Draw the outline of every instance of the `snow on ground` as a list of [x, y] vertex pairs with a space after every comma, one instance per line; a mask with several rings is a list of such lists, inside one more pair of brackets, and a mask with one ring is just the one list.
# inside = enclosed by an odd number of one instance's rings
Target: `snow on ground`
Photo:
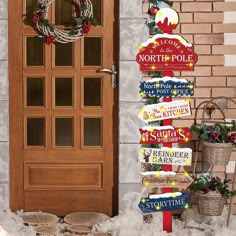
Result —
[[[173, 232], [168, 234], [168, 233], [162, 231], [162, 213], [157, 213], [153, 214], [153, 219], [151, 223], [143, 223], [143, 218], [141, 214], [136, 210], [127, 210], [121, 213], [117, 216], [101, 224], [94, 227], [94, 231], [97, 230], [104, 232], [110, 232], [114, 236], [174, 236], [236, 236], [236, 216], [231, 216], [230, 225], [228, 229], [226, 226], [226, 222], [228, 210], [225, 206], [222, 216], [216, 217], [210, 217], [202, 216], [198, 215], [197, 210], [190, 209], [188, 215], [188, 226], [195, 226], [203, 229], [203, 231], [191, 228], [184, 228], [184, 222], [180, 220], [173, 220]], [[22, 219], [16, 214], [10, 211], [0, 212], [0, 223], [9, 234], [4, 233], [0, 228], [0, 236], [34, 236], [36, 235], [32, 228], [24, 225]]]

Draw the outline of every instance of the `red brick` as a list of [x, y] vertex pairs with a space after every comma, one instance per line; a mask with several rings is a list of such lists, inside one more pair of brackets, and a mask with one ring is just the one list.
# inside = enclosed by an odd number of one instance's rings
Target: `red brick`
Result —
[[198, 65], [224, 65], [224, 56], [198, 56], [197, 66]]
[[194, 96], [195, 98], [206, 97], [210, 97], [211, 95], [211, 88], [195, 88], [194, 91]]
[[173, 5], [172, 8], [178, 12], [180, 12], [180, 3], [179, 3], [175, 1], [173, 1]]
[[218, 23], [216, 22], [222, 23], [224, 19], [224, 14], [222, 13], [194, 13], [194, 22], [209, 23]]
[[[236, 88], [212, 88], [212, 96], [214, 97], [223, 96], [232, 97], [236, 97]], [[235, 114], [236, 116], [236, 113]]]
[[209, 87], [213, 87], [226, 86], [226, 77], [197, 77], [196, 80], [196, 86]]
[[193, 14], [191, 13], [179, 13], [179, 22], [182, 23], [192, 23], [193, 21]]
[[182, 5], [182, 12], [211, 12], [212, 10], [212, 4], [210, 3], [201, 3], [197, 2], [191, 3], [187, 3], [183, 2]]
[[195, 71], [181, 72], [181, 76], [210, 76], [211, 74], [211, 67], [203, 66], [196, 66], [195, 65], [194, 70]]
[[212, 45], [212, 54], [236, 54], [236, 45]]
[[236, 2], [217, 2], [213, 3], [213, 11], [218, 11], [222, 12], [229, 11], [236, 11]]
[[232, 24], [234, 23], [230, 24], [213, 24], [213, 33], [235, 33], [236, 25], [236, 24]]
[[209, 24], [182, 24], [181, 27], [181, 33], [210, 33], [211, 31], [211, 25]]
[[224, 35], [222, 34], [196, 34], [198, 35], [194, 35], [194, 44], [223, 44], [224, 42]]
[[235, 75], [236, 73], [236, 67], [213, 67], [213, 75]]
[[211, 54], [211, 46], [207, 45], [193, 45], [194, 49], [194, 52], [198, 55], [200, 55], [203, 54], [201, 55], [206, 54]]
[[236, 77], [227, 77], [227, 86], [236, 86]]

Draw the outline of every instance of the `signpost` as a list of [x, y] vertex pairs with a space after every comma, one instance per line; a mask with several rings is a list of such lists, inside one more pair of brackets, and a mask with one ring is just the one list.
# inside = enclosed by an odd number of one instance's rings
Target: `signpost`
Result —
[[184, 166], [191, 166], [192, 162], [192, 149], [188, 148], [173, 148], [163, 147], [159, 149], [149, 148], [140, 148], [138, 157], [140, 162], [144, 163], [161, 164], [179, 165]]
[[173, 77], [166, 76], [162, 78], [154, 78], [150, 80], [146, 81], [141, 81], [139, 85], [139, 92], [141, 97], [145, 96], [152, 97], [169, 97], [188, 96], [192, 96], [193, 94], [193, 82], [185, 79], [180, 79]]
[[[153, 186], [163, 188], [163, 195], [153, 199], [152, 195], [147, 198], [142, 198], [139, 204], [139, 207], [143, 213], [150, 213], [159, 211], [163, 211], [163, 231], [172, 232], [172, 210], [185, 208], [189, 208], [189, 193], [184, 193], [178, 194], [172, 192], [172, 188], [177, 187], [181, 189], [187, 188], [193, 179], [186, 173], [183, 174], [172, 172], [172, 165], [191, 165], [192, 159], [192, 151], [182, 149], [172, 148], [172, 142], [178, 143], [190, 140], [191, 134], [188, 128], [172, 128], [172, 118], [182, 117], [191, 115], [190, 100], [184, 100], [172, 101], [172, 97], [193, 95], [193, 83], [186, 80], [175, 78], [173, 71], [191, 71], [198, 58], [193, 50], [192, 44], [188, 43], [181, 35], [172, 35], [172, 30], [175, 29], [178, 23], [178, 15], [175, 10], [166, 7], [157, 10], [155, 17], [154, 25], [164, 34], [157, 34], [140, 45], [139, 50], [136, 56], [136, 60], [142, 72], [162, 72], [164, 78], [156, 78], [146, 81], [141, 81], [139, 87], [139, 92], [141, 97], [154, 97], [163, 98], [163, 102], [145, 106], [139, 112], [138, 117], [147, 124], [160, 120], [162, 120], [163, 129], [155, 127], [151, 128], [149, 126], [140, 129], [141, 137], [140, 144], [157, 144], [162, 143], [163, 147], [159, 149], [145, 148], [141, 148], [139, 154], [139, 159], [141, 162], [148, 163], [162, 164], [163, 173], [158, 172], [154, 173], [146, 172], [142, 173], [142, 183], [146, 186]], [[158, 5], [160, 1], [153, 1], [153, 6]]]
[[153, 122], [153, 121], [162, 120], [180, 117], [187, 116], [191, 115], [190, 102], [190, 101], [186, 99], [184, 100], [180, 100], [169, 102], [164, 102], [156, 104], [148, 105], [144, 106], [140, 111], [138, 115], [138, 117], [146, 123]]
[[150, 213], [162, 211], [169, 211], [186, 208], [189, 208], [189, 202], [190, 194], [188, 193], [182, 193], [176, 192], [178, 193], [165, 194], [157, 196], [154, 196], [158, 198], [152, 198], [148, 197], [146, 198], [142, 198], [138, 206], [143, 213]]
[[184, 143], [189, 142], [192, 136], [192, 134], [189, 128], [187, 127], [177, 127], [175, 128], [171, 126], [147, 126], [139, 129], [141, 136], [140, 140], [140, 144], [148, 144], [167, 143]]
[[185, 190], [193, 181], [192, 177], [186, 172], [184, 173], [166, 172], [165, 171], [166, 175], [162, 175], [162, 172], [142, 172], [142, 178], [141, 182], [143, 186], [149, 187], [162, 188], [176, 188], [179, 190]]

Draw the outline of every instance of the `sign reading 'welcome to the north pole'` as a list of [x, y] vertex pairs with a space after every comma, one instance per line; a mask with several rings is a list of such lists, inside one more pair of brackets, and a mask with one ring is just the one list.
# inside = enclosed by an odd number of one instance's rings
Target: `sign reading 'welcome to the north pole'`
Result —
[[147, 96], [150, 97], [169, 97], [188, 96], [192, 96], [193, 94], [193, 82], [185, 79], [179, 79], [175, 77], [172, 77], [166, 76], [162, 78], [154, 78], [150, 80], [146, 81], [141, 81], [139, 85], [139, 92], [141, 97]]
[[197, 57], [193, 50], [192, 45], [185, 40], [179, 35], [172, 35], [164, 33], [165, 34], [158, 34], [149, 39], [145, 42], [140, 45], [139, 52], [136, 56], [136, 60], [140, 66], [140, 71], [189, 71], [193, 70], [193, 65], [197, 62]]
[[187, 100], [181, 100], [170, 102], [166, 102], [144, 106], [140, 111], [138, 115], [138, 117], [146, 123], [155, 121], [169, 119], [179, 117], [191, 115], [190, 102], [190, 101], [186, 99]]
[[175, 128], [171, 126], [146, 126], [139, 129], [141, 136], [140, 140], [140, 144], [148, 144], [167, 143], [185, 143], [191, 140], [192, 134], [189, 128], [187, 127], [175, 127]]

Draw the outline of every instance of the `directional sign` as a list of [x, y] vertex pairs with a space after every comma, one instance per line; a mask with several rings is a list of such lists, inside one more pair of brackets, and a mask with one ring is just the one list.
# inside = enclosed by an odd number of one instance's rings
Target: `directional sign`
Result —
[[139, 151], [138, 157], [140, 162], [144, 163], [161, 164], [177, 165], [186, 166], [191, 166], [192, 162], [192, 149], [188, 148], [170, 148], [166, 147], [158, 148], [145, 148], [141, 147]]
[[148, 144], [167, 143], [185, 143], [189, 141], [190, 141], [192, 134], [189, 128], [187, 127], [181, 127], [175, 128], [171, 126], [147, 126], [139, 129], [141, 136], [140, 140], [140, 144]]
[[184, 100], [179, 100], [170, 102], [166, 102], [144, 106], [140, 111], [138, 115], [138, 117], [146, 123], [151, 122], [153, 122], [159, 120], [171, 119], [172, 118], [181, 117], [191, 115], [190, 102], [190, 101], [186, 99]]
[[186, 172], [182, 173], [176, 173], [171, 171], [169, 172], [163, 172], [167, 174], [165, 175], [163, 175], [162, 171], [157, 172], [152, 171], [148, 172], [143, 172], [141, 173], [142, 177], [141, 183], [145, 186], [148, 187], [167, 188], [177, 188], [180, 190], [184, 190], [193, 182], [193, 178]]
[[139, 52], [136, 56], [136, 60], [140, 66], [140, 71], [189, 71], [193, 70], [193, 67], [197, 60], [197, 57], [193, 50], [192, 44], [189, 43], [179, 35], [172, 35], [164, 33], [165, 34], [157, 34], [150, 38], [145, 42], [141, 44], [139, 48]]
[[139, 84], [139, 92], [141, 97], [145, 96], [152, 97], [171, 97], [188, 96], [192, 96], [193, 94], [193, 82], [185, 79], [179, 79], [175, 77], [172, 77], [166, 76], [162, 78], [154, 78], [150, 80], [146, 81], [141, 81]]
[[190, 204], [189, 205], [190, 194], [188, 193], [184, 193], [180, 194], [176, 193], [170, 193], [167, 195], [163, 194], [163, 196], [159, 195], [161, 196], [157, 198], [153, 198], [145, 197], [147, 198], [142, 198], [138, 206], [143, 213], [150, 213], [154, 212], [165, 211], [181, 209], [185, 209], [189, 208]]

